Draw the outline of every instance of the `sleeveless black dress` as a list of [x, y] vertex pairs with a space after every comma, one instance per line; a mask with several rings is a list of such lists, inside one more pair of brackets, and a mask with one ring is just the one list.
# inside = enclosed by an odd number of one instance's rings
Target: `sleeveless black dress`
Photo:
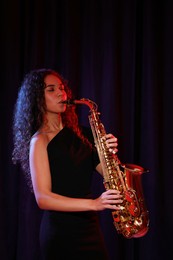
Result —
[[[65, 260], [69, 259], [84, 260], [103, 260], [108, 259], [103, 237], [99, 226], [97, 213], [92, 211], [82, 212], [67, 212], [45, 211], [43, 215], [40, 231], [40, 242], [42, 257], [45, 260]], [[91, 184], [93, 171], [98, 164], [99, 160], [96, 151], [85, 144], [81, 140], [71, 129], [65, 127], [51, 140], [47, 147], [52, 181], [52, 191], [55, 193], [70, 197], [79, 198], [91, 198]], [[85, 130], [85, 136], [87, 133]]]

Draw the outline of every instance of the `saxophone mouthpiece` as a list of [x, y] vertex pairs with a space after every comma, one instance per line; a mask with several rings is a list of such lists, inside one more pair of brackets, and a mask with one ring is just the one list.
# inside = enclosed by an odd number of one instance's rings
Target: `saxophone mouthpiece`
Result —
[[76, 103], [74, 99], [68, 99], [66, 100], [61, 102], [61, 103], [69, 105], [75, 105]]

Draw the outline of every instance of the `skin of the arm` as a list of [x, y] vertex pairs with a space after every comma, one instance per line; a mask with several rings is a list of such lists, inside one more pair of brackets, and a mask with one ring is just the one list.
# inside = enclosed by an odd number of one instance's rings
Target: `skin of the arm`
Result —
[[[48, 158], [47, 151], [47, 145], [49, 141], [46, 135], [41, 134], [37, 135], [31, 139], [30, 148], [30, 167], [31, 175], [35, 197], [38, 205], [42, 209], [46, 210], [65, 211], [98, 211], [106, 209], [113, 209], [111, 210], [119, 209], [119, 205], [122, 201], [121, 196], [118, 191], [114, 190], [109, 190], [102, 193], [101, 196], [95, 199], [88, 199], [72, 198], [60, 195], [52, 192], [51, 189], [51, 177]], [[102, 171], [101, 164], [97, 164], [96, 170], [102, 175]], [[111, 142], [112, 148], [113, 146]]]

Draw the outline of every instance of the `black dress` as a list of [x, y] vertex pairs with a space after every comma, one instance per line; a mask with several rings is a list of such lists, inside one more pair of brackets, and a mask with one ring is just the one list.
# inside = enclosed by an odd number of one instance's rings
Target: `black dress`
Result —
[[[51, 260], [65, 260], [69, 259], [92, 260], [92, 259], [99, 260], [108, 259], [102, 234], [99, 226], [97, 213], [92, 211], [82, 212], [67, 212], [45, 211], [43, 215], [40, 231], [40, 240], [42, 259]], [[47, 148], [50, 165], [51, 176], [52, 180], [52, 191], [62, 195], [77, 198], [91, 198], [91, 193], [90, 189], [91, 185], [93, 171], [99, 162], [97, 154], [95, 151], [81, 141], [71, 129], [64, 127], [50, 142]]]

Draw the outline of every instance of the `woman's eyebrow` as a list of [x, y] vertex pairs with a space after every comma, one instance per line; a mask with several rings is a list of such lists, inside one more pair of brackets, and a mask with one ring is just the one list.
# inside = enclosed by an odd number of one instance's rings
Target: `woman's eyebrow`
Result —
[[49, 84], [45, 86], [45, 88], [50, 87], [55, 87], [55, 85], [53, 84]]
[[57, 84], [49, 84], [44, 87], [44, 88], [53, 87], [60, 87], [65, 85], [63, 83], [59, 83]]

